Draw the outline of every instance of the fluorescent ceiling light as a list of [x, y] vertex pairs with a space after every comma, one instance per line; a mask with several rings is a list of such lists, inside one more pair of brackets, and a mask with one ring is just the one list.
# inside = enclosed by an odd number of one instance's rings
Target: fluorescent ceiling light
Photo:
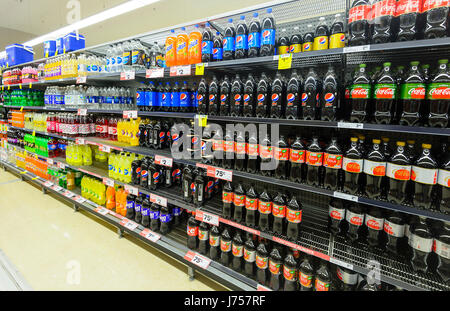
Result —
[[61, 28], [45, 35], [35, 38], [22, 44], [29, 46], [34, 46], [38, 44], [42, 43], [47, 40], [55, 39], [76, 30], [82, 29], [109, 19], [129, 12], [154, 3], [161, 1], [162, 0], [131, 0], [125, 3], [124, 3], [112, 8], [86, 18], [67, 26]]

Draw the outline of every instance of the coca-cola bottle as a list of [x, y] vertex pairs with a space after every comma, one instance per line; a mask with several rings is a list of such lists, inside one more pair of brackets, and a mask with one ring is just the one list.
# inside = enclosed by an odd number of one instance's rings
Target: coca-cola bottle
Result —
[[364, 222], [364, 217], [365, 215], [364, 210], [359, 204], [351, 202], [349, 205], [346, 212], [346, 219], [348, 227], [348, 230], [346, 234], [346, 238], [351, 245], [361, 239], [362, 229]]
[[374, 87], [374, 94], [375, 106], [374, 119], [377, 124], [390, 124], [394, 116], [395, 110], [395, 106], [397, 91], [397, 87], [396, 80], [392, 74], [391, 69], [391, 63], [387, 62], [383, 64], [383, 69], [378, 78]]
[[389, 179], [388, 188], [387, 198], [390, 202], [398, 204], [403, 204], [407, 196], [406, 191], [407, 183], [410, 179], [411, 171], [411, 162], [409, 157], [405, 149], [405, 142], [397, 141], [397, 150], [391, 157], [388, 161], [386, 169], [386, 175]]
[[272, 204], [273, 206], [272, 198], [265, 188], [261, 194], [260, 193], [258, 204], [259, 218], [258, 227], [259, 227], [261, 231], [269, 231], [270, 229], [270, 216], [272, 212]]
[[434, 127], [440, 127], [444, 128], [448, 126], [450, 102], [450, 71], [448, 67], [448, 59], [439, 60], [439, 67], [433, 78], [428, 86], [427, 93], [427, 99], [429, 102], [430, 111], [428, 121], [429, 126]]
[[306, 77], [305, 77], [303, 93], [302, 94], [302, 118], [305, 120], [315, 120], [319, 115], [319, 100], [320, 94], [322, 90], [322, 85], [316, 72], [313, 67], [311, 67]]
[[445, 223], [443, 227], [439, 231], [435, 240], [434, 251], [438, 258], [438, 265], [436, 269], [437, 274], [441, 277], [446, 284], [448, 284], [450, 280], [450, 260], [448, 250], [450, 246], [450, 223]]
[[198, 245], [198, 227], [199, 225], [197, 220], [196, 220], [194, 215], [192, 215], [189, 219], [187, 225], [187, 233], [188, 237], [187, 242], [187, 246], [189, 249], [196, 250]]
[[314, 268], [311, 256], [307, 254], [304, 258], [299, 267], [299, 275], [300, 291], [312, 291], [313, 289], [314, 280], [315, 274]]
[[329, 217], [328, 228], [332, 235], [336, 236], [342, 233], [343, 231], [343, 219], [345, 219], [346, 210], [344, 206], [343, 201], [339, 199], [332, 199], [329, 204]]
[[323, 165], [325, 169], [324, 184], [325, 188], [333, 191], [338, 190], [339, 186], [341, 183], [340, 173], [341, 171], [343, 160], [343, 153], [339, 145], [336, 137], [333, 137], [330, 143], [324, 151], [324, 156]]
[[298, 272], [297, 267], [297, 263], [295, 259], [293, 254], [288, 254], [285, 258], [283, 265], [284, 287], [284, 291], [296, 291], [297, 289], [297, 278]]
[[359, 64], [359, 71], [355, 74], [352, 85], [350, 89], [350, 95], [351, 109], [350, 120], [351, 122], [362, 123], [367, 119], [367, 115], [369, 110], [369, 104], [371, 93], [372, 86], [370, 79], [366, 71], [366, 64]]
[[314, 291], [330, 291], [334, 288], [332, 283], [333, 281], [331, 273], [328, 266], [328, 262], [326, 261], [321, 261], [320, 267], [319, 268], [316, 273]]
[[221, 235], [220, 242], [220, 248], [221, 252], [220, 259], [220, 263], [225, 266], [228, 267], [231, 261], [232, 240], [231, 236], [229, 232], [228, 228], [225, 228], [222, 233]]
[[251, 235], [249, 235], [244, 245], [244, 250], [243, 254], [244, 260], [244, 274], [249, 277], [254, 278], [255, 276], [255, 271], [256, 251], [256, 247]]
[[296, 242], [298, 239], [300, 234], [302, 217], [302, 205], [297, 200], [294, 194], [291, 199], [288, 201], [286, 209], [286, 215], [287, 225], [286, 236], [290, 239]]
[[419, 217], [418, 221], [411, 224], [409, 230], [409, 239], [408, 243], [411, 248], [412, 252], [412, 256], [410, 260], [411, 265], [414, 271], [420, 271], [424, 273], [428, 271], [428, 257], [432, 251], [433, 245], [433, 237], [424, 217]]
[[198, 246], [198, 250], [200, 254], [207, 255], [209, 252], [209, 230], [210, 228], [208, 224], [204, 222], [203, 222], [199, 225], [198, 234], [198, 239], [199, 241]]
[[374, 199], [379, 199], [382, 194], [382, 184], [386, 171], [386, 159], [381, 146], [381, 141], [378, 139], [373, 139], [373, 143], [372, 147], [367, 154], [364, 160], [363, 167], [364, 165], [364, 172], [366, 175], [366, 180], [365, 193], [369, 198]]
[[396, 0], [376, 0], [372, 5], [371, 12], [371, 16], [373, 19], [371, 35], [373, 36], [371, 42], [375, 44], [391, 42], [395, 41], [395, 39], [397, 32], [397, 25], [395, 17], [397, 2]]
[[321, 94], [321, 98], [320, 109], [321, 120], [326, 121], [336, 121], [336, 115], [340, 107], [339, 100], [340, 102], [340, 97], [338, 93], [340, 86], [338, 82], [337, 74], [335, 73], [334, 68], [330, 66], [324, 77], [323, 84], [323, 90]]
[[425, 24], [424, 31], [424, 35], [425, 39], [430, 39], [439, 38], [443, 37], [450, 36], [450, 7], [448, 1], [432, 0], [425, 0], [423, 3], [423, 7], [422, 11], [424, 15], [424, 20]]
[[411, 65], [409, 71], [408, 71], [401, 87], [400, 98], [400, 110], [401, 114], [399, 117], [401, 125], [413, 126], [418, 124], [421, 117], [421, 113], [423, 109], [422, 106], [424, 103], [426, 92], [426, 87], [424, 78], [418, 67], [420, 62], [414, 61], [409, 64]]
[[367, 228], [367, 241], [370, 248], [374, 248], [379, 246], [381, 242], [382, 235], [384, 226], [384, 218], [381, 209], [374, 207], [370, 207], [367, 211], [365, 217], [365, 224]]
[[261, 160], [261, 169], [260, 171], [263, 176], [267, 176], [271, 177], [272, 176], [274, 171], [271, 163], [273, 163], [274, 153], [273, 147], [270, 139], [268, 134], [267, 133], [261, 142], [260, 140], [259, 149], [259, 153]]
[[306, 172], [306, 181], [308, 185], [313, 186], [322, 186], [320, 167], [321, 168], [323, 164], [323, 153], [317, 136], [314, 136], [306, 152], [306, 163], [307, 167]]
[[243, 222], [244, 218], [245, 219], [244, 215], [245, 205], [246, 200], [245, 191], [241, 183], [240, 183], [235, 187], [234, 192], [234, 196], [233, 201], [234, 207], [233, 220], [239, 223]]
[[242, 115], [245, 117], [255, 117], [256, 109], [256, 83], [251, 73], [249, 73], [248, 77], [244, 84], [243, 91], [244, 89], [243, 102], [243, 111]]
[[256, 225], [257, 217], [258, 205], [259, 201], [258, 194], [255, 189], [253, 185], [247, 190], [247, 191], [245, 199], [245, 210], [246, 208], [245, 224], [250, 227], [255, 227]]
[[220, 250], [220, 231], [219, 227], [213, 225], [209, 233], [209, 258], [210, 258], [215, 261], [219, 260]]
[[289, 158], [290, 164], [290, 169], [289, 180], [295, 182], [299, 182], [297, 183], [303, 182], [304, 178], [305, 178], [303, 172], [305, 164], [306, 154], [306, 149], [304, 145], [300, 136], [297, 136], [295, 140], [291, 145]]
[[439, 194], [439, 211], [446, 213], [450, 213], [450, 153], [446, 147], [442, 157], [440, 161], [440, 165], [438, 173], [438, 180], [439, 188], [438, 186]]
[[277, 166], [275, 170], [275, 178], [280, 179], [287, 179], [288, 169], [289, 157], [290, 153], [289, 151], [289, 147], [283, 135], [280, 135], [280, 138], [276, 144], [276, 146], [274, 149], [274, 155], [275, 159], [277, 162]]
[[342, 291], [355, 291], [358, 281], [358, 273], [349, 269], [340, 266], [336, 266], [336, 274], [337, 278], [341, 281], [340, 287]]
[[255, 259], [257, 271], [256, 272], [256, 278], [257, 282], [265, 286], [268, 282], [268, 270], [267, 272], [269, 258], [269, 254], [265, 244], [264, 243], [260, 243], [257, 248], [256, 251], [256, 261]]
[[351, 7], [349, 11], [348, 25], [349, 33], [349, 38], [348, 42], [350, 46], [364, 45], [369, 43], [369, 23], [371, 7], [369, 0], [353, 0]]
[[223, 206], [222, 215], [224, 218], [231, 219], [232, 215], [232, 208], [234, 199], [234, 195], [233, 188], [231, 182], [227, 181], [223, 188], [222, 197]]
[[386, 251], [390, 256], [395, 257], [401, 252], [401, 247], [404, 239], [405, 227], [405, 220], [404, 216], [400, 213], [395, 211], [391, 211], [385, 218], [384, 225], [384, 230], [387, 238], [385, 247]]
[[422, 208], [430, 209], [434, 203], [434, 195], [435, 185], [437, 184], [438, 170], [438, 163], [434, 158], [431, 153], [431, 144], [422, 144], [422, 152], [417, 159], [413, 165], [411, 171], [411, 179], [414, 183], [414, 189], [413, 202], [414, 206]]
[[303, 90], [302, 89], [303, 82], [301, 77], [298, 75], [297, 70], [293, 69], [290, 78], [287, 83], [286, 100], [286, 114], [285, 112], [286, 119], [298, 119], [301, 113], [300, 96]]
[[273, 202], [272, 208], [273, 222], [273, 226], [272, 231], [276, 234], [282, 235], [284, 231], [283, 229], [285, 220], [286, 212], [286, 201], [284, 195], [278, 192], [276, 196], [274, 197]]
[[246, 156], [247, 152], [247, 147], [246, 138], [244, 133], [246, 132], [239, 130], [236, 135], [235, 149], [235, 153], [234, 158], [235, 158], [234, 165], [234, 169], [238, 171], [244, 171], [245, 169]]
[[360, 189], [360, 175], [363, 169], [363, 156], [362, 151], [358, 143], [358, 138], [352, 136], [350, 148], [346, 152], [343, 159], [344, 180], [343, 187], [344, 192], [352, 194], [357, 194]]
[[269, 286], [271, 289], [276, 291], [280, 289], [282, 286], [282, 280], [283, 278], [281, 274], [282, 268], [282, 262], [283, 264], [281, 253], [280, 255], [280, 250], [276, 247], [274, 247], [270, 254], [269, 261], [269, 269], [270, 273]]
[[241, 235], [239, 231], [237, 231], [233, 239], [232, 244], [232, 253], [233, 257], [232, 262], [232, 269], [238, 272], [242, 271], [243, 258], [244, 250], [244, 243], [242, 239]]
[[396, 15], [398, 19], [399, 29], [397, 37], [397, 41], [410, 41], [421, 38], [423, 34], [421, 13], [422, 7], [422, 0], [400, 0], [397, 2]]

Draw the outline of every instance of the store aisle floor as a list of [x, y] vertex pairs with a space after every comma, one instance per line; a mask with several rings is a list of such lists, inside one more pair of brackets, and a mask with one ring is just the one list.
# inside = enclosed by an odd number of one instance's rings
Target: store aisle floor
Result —
[[0, 170], [0, 248], [14, 265], [30, 286], [35, 290], [162, 290], [166, 291], [181, 290], [193, 291], [206, 290], [222, 290], [221, 286], [205, 277], [198, 275], [194, 281], [189, 281], [186, 271], [187, 267], [166, 255], [128, 236], [119, 240], [115, 228], [85, 212], [75, 213], [69, 206], [50, 195], [43, 195], [40, 190], [29, 183], [20, 180], [13, 174]]

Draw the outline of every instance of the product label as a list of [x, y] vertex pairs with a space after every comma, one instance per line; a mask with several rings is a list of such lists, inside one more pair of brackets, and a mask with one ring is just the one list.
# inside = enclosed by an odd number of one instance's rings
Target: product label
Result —
[[236, 41], [235, 46], [236, 50], [241, 49], [247, 50], [248, 48], [248, 40], [247, 35], [241, 34], [240, 35], [236, 35]]
[[190, 227], [188, 224], [187, 228], [187, 232], [188, 236], [190, 236], [194, 237], [198, 235], [198, 227]]
[[248, 35], [248, 48], [260, 48], [261, 44], [261, 34], [258, 32], [253, 32]]
[[339, 267], [337, 267], [337, 275], [338, 277], [344, 284], [353, 285], [357, 284], [358, 279], [358, 275], [357, 273], [353, 273], [351, 274], [343, 270]]
[[396, 91], [397, 87], [396, 84], [376, 84], [375, 86], [374, 93], [374, 97], [377, 99], [395, 99], [396, 97]]
[[299, 278], [301, 286], [305, 287], [306, 288], [310, 288], [312, 287], [312, 283], [313, 277], [312, 275], [304, 274], [306, 273], [299, 272]]
[[307, 165], [316, 166], [322, 166], [323, 162], [323, 153], [321, 152], [314, 152], [306, 151], [306, 163]]
[[410, 236], [408, 242], [408, 243], [411, 247], [415, 249], [426, 253], [430, 253], [432, 251], [433, 243], [433, 238], [423, 238], [410, 232]]
[[245, 206], [245, 195], [242, 195], [234, 194], [234, 199], [233, 201], [235, 206], [237, 207], [241, 207]]
[[177, 58], [179, 57], [182, 59], [186, 57], [187, 57], [187, 45], [185, 41], [179, 41], [181, 42], [177, 42], [177, 46], [176, 50]]
[[259, 155], [259, 145], [257, 144], [248, 144], [247, 147], [247, 153], [249, 156], [256, 157]]
[[349, 10], [349, 18], [348, 23], [350, 24], [357, 21], [363, 20], [367, 20], [369, 17], [370, 12], [371, 10], [371, 6], [369, 5], [361, 5], [353, 7]]
[[216, 151], [223, 151], [223, 141], [221, 140], [213, 140], [213, 150]]
[[316, 291], [329, 291], [330, 284], [322, 281], [318, 279], [316, 279], [315, 282], [315, 287]]
[[344, 48], [345, 46], [345, 40], [346, 38], [344, 33], [339, 33], [337, 34], [331, 35], [329, 41], [329, 47], [330, 49], [337, 48]]
[[400, 238], [404, 236], [405, 228], [405, 224], [401, 225], [393, 223], [386, 219], [384, 223], [384, 231], [389, 235], [395, 237]]
[[289, 53], [298, 53], [302, 51], [302, 49], [301, 44], [291, 44], [289, 47]]
[[272, 209], [272, 213], [274, 217], [284, 218], [286, 214], [286, 205], [279, 205], [274, 203]]
[[276, 275], [280, 274], [281, 263], [277, 263], [269, 259], [269, 270], [272, 274], [276, 274]]
[[260, 269], [266, 269], [268, 266], [268, 257], [260, 257], [257, 253], [256, 255], [256, 266]]
[[212, 54], [213, 44], [213, 42], [211, 41], [203, 41], [202, 44], [202, 54]]
[[450, 260], [450, 245], [443, 242], [437, 239], [435, 240], [434, 241], [434, 245], [433, 249], [436, 254], [448, 260]]
[[294, 268], [289, 268], [284, 265], [283, 270], [283, 275], [286, 280], [291, 281], [296, 281], [297, 279], [297, 270]]
[[431, 185], [435, 185], [437, 182], [438, 169], [429, 169], [423, 168], [416, 166], [412, 166], [411, 171], [411, 180], [412, 180], [419, 183]]
[[199, 228], [198, 235], [198, 239], [204, 241], [209, 240], [209, 236], [208, 238], [209, 232], [206, 230], [200, 230]]
[[244, 248], [241, 244], [240, 246], [233, 243], [232, 246], [232, 252], [233, 256], [238, 257], [243, 257], [243, 254]]
[[278, 49], [278, 55], [281, 55], [288, 54], [289, 50], [289, 46], [283, 45], [284, 46], [279, 46]]
[[213, 48], [213, 60], [222, 60], [223, 58], [223, 48]]
[[356, 84], [351, 87], [350, 98], [359, 99], [368, 99], [370, 98], [371, 90], [371, 85], [369, 84]]
[[227, 252], [231, 251], [231, 241], [224, 241], [223, 238], [220, 242], [220, 247], [222, 252]]
[[323, 166], [328, 168], [337, 169], [341, 169], [342, 167], [343, 159], [343, 155], [338, 155], [334, 154], [324, 153], [324, 159]]
[[233, 141], [224, 141], [224, 151], [227, 152], [234, 153], [235, 147], [235, 142]]
[[287, 208], [286, 209], [286, 218], [289, 222], [294, 223], [301, 223], [302, 217], [302, 210], [294, 210]]
[[448, 188], [450, 187], [450, 171], [442, 169], [440, 169], [438, 175], [438, 184]]
[[334, 102], [336, 98], [336, 95], [332, 93], [327, 93], [325, 94], [324, 95], [324, 106], [327, 107], [333, 107]]
[[259, 149], [260, 153], [260, 157], [265, 159], [272, 158], [273, 158], [273, 150], [272, 146], [266, 146], [260, 145]]
[[263, 29], [261, 33], [261, 45], [271, 45], [275, 46], [275, 30], [273, 29]]
[[247, 262], [251, 262], [249, 263], [255, 262], [256, 258], [256, 251], [252, 250], [247, 250], [244, 246], [244, 260]]
[[238, 154], [246, 154], [247, 144], [245, 143], [240, 142], [236, 142], [235, 145], [235, 153]]
[[401, 85], [401, 99], [406, 100], [414, 99], [421, 100], [425, 99], [426, 93], [426, 88], [425, 84], [421, 83], [410, 83], [406, 84]]
[[388, 162], [387, 164], [386, 171], [386, 176], [397, 180], [408, 180], [410, 179], [411, 171], [411, 166], [409, 165], [399, 165], [392, 163]]
[[281, 148], [275, 147], [274, 150], [275, 159], [281, 161], [288, 161], [289, 159], [289, 148]]
[[260, 201], [258, 203], [258, 209], [260, 213], [265, 214], [270, 214], [272, 210], [272, 202], [268, 202]]
[[449, 7], [450, 5], [450, 1], [448, 0], [424, 0], [423, 4], [423, 8], [422, 12], [426, 12], [429, 10], [436, 8], [445, 7]]
[[427, 99], [430, 100], [440, 100], [444, 99], [445, 100], [450, 100], [450, 84], [448, 83], [430, 83], [428, 87]]
[[363, 163], [364, 169], [364, 173], [374, 176], [385, 176], [386, 170], [386, 162], [380, 162], [372, 161], [365, 159]]
[[310, 42], [305, 42], [307, 43], [303, 43], [302, 47], [302, 51], [305, 52], [312, 51], [313, 44]]
[[300, 150], [290, 149], [290, 157], [289, 155], [290, 162], [295, 163], [305, 163], [306, 155], [306, 154], [305, 150]]
[[358, 214], [354, 213], [349, 210], [347, 210], [346, 215], [346, 221], [351, 224], [356, 226], [360, 226], [363, 224], [364, 220], [364, 214]]
[[209, 243], [211, 247], [218, 247], [220, 243], [220, 241], [219, 237], [210, 236], [209, 239]]
[[364, 160], [362, 159], [352, 159], [345, 157], [343, 159], [343, 170], [348, 172], [355, 173], [361, 173], [363, 169]]
[[385, 16], [395, 16], [396, 8], [396, 4], [397, 6], [396, 0], [384, 0], [374, 3], [372, 6], [371, 14], [372, 18], [379, 18]]
[[372, 216], [368, 214], [366, 214], [365, 217], [365, 224], [368, 228], [379, 231], [383, 230], [384, 220], [384, 218], [377, 218]]
[[329, 215], [331, 218], [339, 221], [344, 219], [345, 213], [346, 212], [345, 208], [341, 209], [336, 208], [331, 206], [329, 206]]
[[234, 199], [234, 194], [233, 192], [229, 192], [223, 191], [222, 198], [223, 203], [232, 203]]
[[223, 40], [223, 50], [226, 51], [234, 51], [235, 49], [235, 38], [233, 37], [225, 37]]
[[328, 49], [329, 46], [328, 41], [328, 36], [318, 36], [320, 37], [315, 37], [314, 40], [313, 48], [315, 51], [318, 50], [324, 50]]
[[287, 105], [288, 107], [292, 107], [296, 102], [297, 96], [298, 98], [298, 93], [288, 93], [286, 97]]
[[247, 210], [257, 210], [258, 208], [258, 199], [246, 197], [245, 202], [245, 206]]
[[399, 16], [404, 14], [413, 13], [419, 13], [421, 12], [421, 8], [422, 0], [398, 0], [397, 5], [396, 12], [396, 16]]
[[[171, 214], [160, 214], [160, 215], [159, 219], [161, 223], [168, 223], [170, 222], [172, 218]], [[199, 240], [200, 238], [200, 230], [199, 232]]]

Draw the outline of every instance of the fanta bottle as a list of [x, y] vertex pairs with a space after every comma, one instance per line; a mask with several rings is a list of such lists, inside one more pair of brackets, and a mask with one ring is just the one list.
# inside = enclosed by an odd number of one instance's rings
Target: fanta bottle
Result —
[[115, 208], [117, 213], [122, 214], [122, 210], [123, 208], [121, 200], [122, 192], [124, 191], [123, 188], [120, 187], [119, 186], [115, 192]]
[[188, 63], [191, 64], [196, 64], [201, 62], [202, 60], [201, 45], [202, 47], [202, 35], [199, 30], [199, 25], [195, 25], [195, 29], [189, 34], [188, 57]]
[[176, 50], [177, 46], [176, 48], [177, 39], [174, 30], [171, 30], [171, 34], [166, 38], [165, 47], [165, 56], [166, 66], [168, 67], [177, 65]]
[[181, 27], [181, 32], [177, 35], [176, 48], [176, 65], [180, 66], [181, 65], [187, 65], [188, 63], [188, 43], [189, 39], [185, 27]]
[[122, 188], [122, 190], [119, 196], [119, 200], [121, 208], [121, 212], [120, 214], [125, 217], [126, 215], [126, 205], [128, 193], [124, 190]]
[[114, 209], [116, 204], [115, 201], [115, 188], [110, 186], [109, 185], [106, 191], [106, 208], [110, 210], [112, 210]]

